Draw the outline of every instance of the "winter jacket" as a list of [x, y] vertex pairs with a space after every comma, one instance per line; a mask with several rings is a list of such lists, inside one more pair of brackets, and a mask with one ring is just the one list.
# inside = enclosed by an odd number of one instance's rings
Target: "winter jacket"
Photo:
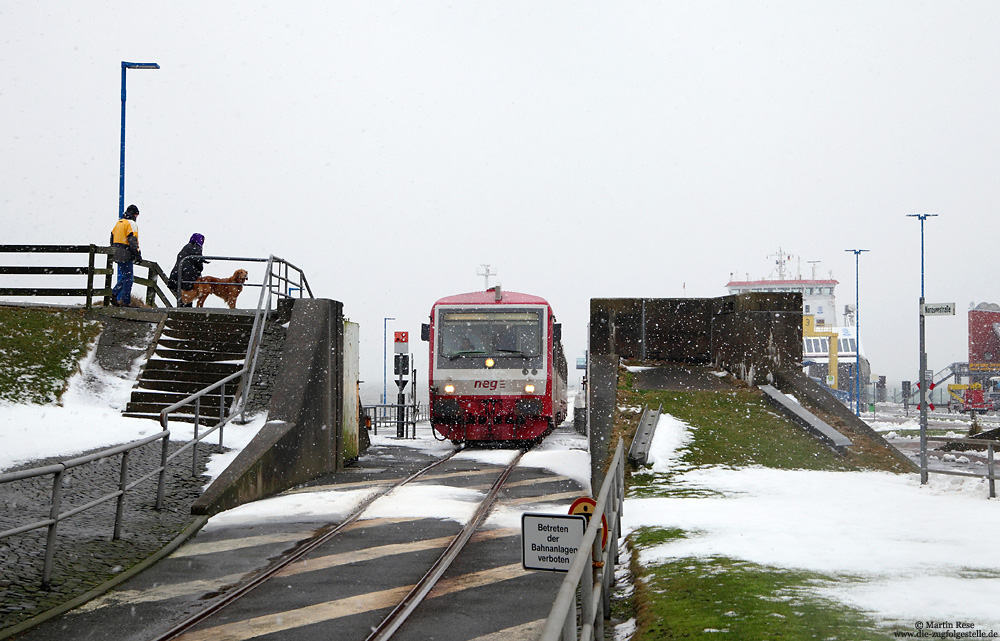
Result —
[[[178, 268], [182, 270], [181, 279], [181, 287], [185, 290], [193, 289], [193, 282], [201, 276], [204, 263], [210, 262], [202, 258], [202, 246], [194, 242], [188, 242], [177, 255], [177, 259], [168, 279], [167, 284], [171, 291], [177, 291]], [[182, 260], [190, 256], [197, 257]]]
[[121, 218], [116, 223], [111, 233], [110, 243], [114, 251], [113, 260], [118, 263], [129, 263], [141, 261], [141, 254], [138, 241], [138, 228], [136, 222], [127, 218]]

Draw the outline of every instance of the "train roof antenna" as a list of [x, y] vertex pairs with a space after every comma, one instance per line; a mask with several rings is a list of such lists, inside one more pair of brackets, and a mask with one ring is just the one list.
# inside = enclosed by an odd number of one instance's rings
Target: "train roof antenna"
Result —
[[477, 274], [483, 276], [484, 276], [484, 291], [490, 291], [489, 280], [490, 276], [496, 276], [496, 269], [492, 269], [489, 264], [482, 264], [479, 266], [483, 269], [477, 269]]

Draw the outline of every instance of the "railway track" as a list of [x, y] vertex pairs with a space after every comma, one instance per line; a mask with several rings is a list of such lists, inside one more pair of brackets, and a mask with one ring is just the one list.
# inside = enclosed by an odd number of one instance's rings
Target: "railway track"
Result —
[[[294, 572], [293, 567], [309, 563], [310, 556], [321, 555], [328, 549], [335, 549], [337, 536], [348, 531], [371, 509], [393, 492], [430, 476], [430, 472], [448, 467], [460, 450], [454, 450], [407, 477], [376, 492], [340, 523], [326, 527], [242, 583], [232, 587], [190, 616], [159, 636], [154, 641], [190, 641], [216, 639], [248, 639], [272, 633], [309, 608], [323, 608], [321, 603], [295, 607], [295, 613], [284, 617], [279, 614], [273, 615], [274, 621], [266, 624], [260, 616], [245, 618], [239, 614], [227, 616], [228, 610], [239, 609], [243, 601], [251, 599], [255, 593], [267, 591], [269, 585], [279, 582]], [[500, 470], [471, 517], [451, 539], [420, 579], [411, 585], [405, 582], [388, 590], [379, 590], [380, 594], [402, 595], [395, 607], [377, 624], [364, 626], [369, 631], [366, 641], [385, 641], [392, 638], [441, 578], [488, 515], [501, 490], [525, 452], [518, 450], [511, 461]], [[394, 571], [390, 562], [380, 571], [390, 576]], [[245, 611], [254, 612], [257, 606], [247, 605]], [[459, 476], [460, 470], [440, 476]], [[329, 615], [316, 614], [319, 621]], [[386, 610], [384, 606], [375, 610], [379, 612]], [[318, 602], [326, 595], [317, 595]], [[355, 604], [357, 610], [366, 609]]]

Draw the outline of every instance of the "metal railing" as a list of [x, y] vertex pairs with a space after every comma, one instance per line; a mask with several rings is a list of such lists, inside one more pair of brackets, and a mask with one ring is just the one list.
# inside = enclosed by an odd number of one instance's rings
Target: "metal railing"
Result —
[[[272, 308], [272, 297], [291, 298], [292, 288], [302, 297], [303, 293], [313, 296], [302, 270], [283, 260], [272, 256], [267, 259], [212, 257], [216, 259], [266, 262], [267, 266], [244, 367], [221, 380], [163, 409], [160, 413], [160, 423], [163, 429], [160, 433], [112, 448], [52, 465], [0, 474], [0, 484], [52, 474], [54, 478], [49, 518], [0, 532], [0, 540], [41, 528], [48, 528], [42, 577], [42, 588], [49, 589], [59, 522], [113, 499], [118, 501], [112, 539], [120, 539], [126, 493], [153, 476], [159, 476], [155, 509], [160, 510], [164, 502], [167, 465], [188, 449], [192, 450], [191, 475], [197, 475], [198, 444], [214, 432], [219, 431], [219, 446], [223, 446], [223, 429], [245, 406], [247, 379], [252, 378], [267, 317]], [[119, 485], [118, 490], [62, 513], [62, 486], [65, 470], [113, 456], [122, 454]], [[129, 454], [133, 449], [161, 440], [160, 465], [134, 482], [127, 483]], [[169, 450], [169, 414], [193, 404], [194, 408], [194, 437], [171, 454]], [[214, 394], [218, 389], [219, 411], [218, 423], [202, 432], [201, 399]], [[0, 289], [0, 295], [52, 295], [53, 290], [33, 288], [29, 291], [16, 290], [14, 294], [6, 294], [11, 290]], [[89, 246], [91, 262], [88, 281], [92, 281], [93, 274], [106, 272], [93, 269], [93, 256], [104, 248]], [[237, 391], [227, 396], [226, 387], [241, 377]], [[90, 306], [91, 287], [84, 291]], [[109, 297], [111, 269], [107, 269], [107, 276]], [[81, 295], [79, 289], [61, 295]], [[228, 397], [232, 400], [230, 412], [226, 412]], [[0, 246], [0, 252], [11, 247], [23, 246]], [[289, 275], [293, 272], [299, 276], [294, 281]], [[0, 271], [0, 273], [23, 273], [19, 271]], [[157, 266], [159, 276], [166, 280]], [[86, 272], [72, 271], [77, 275]]]
[[[280, 297], [293, 298], [291, 291], [299, 292], [298, 298], [303, 297], [303, 292], [307, 292], [309, 297], [314, 297], [302, 270], [281, 258], [271, 255], [267, 258], [257, 258], [207, 255], [201, 256], [185, 256], [178, 266], [177, 288], [173, 292], [177, 301], [181, 300], [181, 289], [183, 285], [192, 281], [181, 281], [180, 275], [183, 271], [184, 265], [189, 261], [222, 261], [245, 262], [267, 262], [263, 284], [243, 283], [243, 287], [260, 287], [264, 290], [270, 290], [272, 294]], [[277, 271], [273, 270], [277, 266]]]
[[[27, 276], [86, 276], [86, 287], [0, 287], [0, 296], [59, 297], [81, 297], [85, 299], [85, 305], [88, 310], [93, 306], [94, 299], [101, 298], [106, 306], [110, 301], [114, 270], [113, 251], [111, 247], [91, 245], [0, 245], [0, 254], [86, 254], [89, 258], [86, 266], [59, 265], [51, 266], [0, 265], [0, 275]], [[166, 307], [174, 306], [165, 294], [167, 290], [159, 288], [161, 283], [165, 286], [167, 277], [155, 261], [138, 261], [137, 266], [147, 268], [147, 277], [134, 277], [134, 283], [146, 287], [145, 305], [156, 308], [158, 299]], [[97, 257], [100, 253], [106, 255], [105, 267], [96, 267]], [[95, 288], [95, 276], [105, 276], [103, 287]]]
[[[48, 518], [0, 532], [0, 540], [37, 529], [48, 528], [45, 549], [42, 577], [42, 589], [49, 589], [56, 546], [58, 523], [113, 499], [117, 501], [112, 540], [119, 540], [121, 535], [126, 495], [131, 490], [154, 476], [158, 476], [157, 498], [154, 506], [156, 510], [162, 509], [165, 492], [167, 464], [187, 449], [192, 448], [192, 474], [196, 475], [197, 457], [197, 442], [203, 439], [220, 426], [215, 427], [199, 436], [196, 421], [195, 438], [169, 455], [169, 430], [165, 429], [159, 433], [121, 445], [84, 456], [71, 459], [56, 464], [0, 474], [0, 484], [8, 483], [48, 475], [54, 475]], [[66, 470], [111, 457], [122, 454], [118, 486], [116, 490], [82, 505], [73, 507], [62, 513], [62, 499], [63, 481]], [[157, 441], [162, 440], [160, 465], [131, 483], [127, 482], [129, 467], [129, 455], [134, 449]]]
[[997, 442], [985, 439], [966, 438], [962, 439], [942, 437], [927, 437], [926, 442], [942, 442], [950, 444], [954, 443], [971, 446], [986, 447], [987, 451], [986, 474], [980, 474], [955, 470], [945, 470], [927, 468], [921, 472], [932, 474], [940, 474], [979, 478], [985, 478], [988, 482], [989, 498], [996, 498], [996, 475], [995, 448]]
[[[273, 308], [272, 302], [275, 297], [279, 300], [295, 298], [303, 298], [305, 293], [312, 299], [313, 295], [303, 271], [299, 268], [285, 260], [272, 255], [265, 259], [243, 259], [266, 262], [264, 277], [260, 285], [261, 289], [244, 363], [247, 376], [241, 380], [233, 401], [232, 414], [242, 414], [242, 420], [246, 419], [245, 412], [251, 384], [256, 370], [266, 322]], [[299, 296], [292, 296], [291, 291], [296, 291]], [[298, 275], [296, 279], [291, 279], [290, 274]]]
[[427, 407], [419, 403], [403, 404], [383, 404], [363, 405], [362, 410], [364, 415], [370, 419], [373, 430], [377, 436], [379, 426], [395, 429], [398, 437], [416, 438], [416, 422], [429, 419]]
[[[618, 540], [621, 529], [620, 519], [624, 500], [624, 441], [620, 438], [580, 547], [561, 585], [539, 638], [542, 641], [568, 641], [573, 639], [591, 641], [604, 639], [604, 621], [610, 613], [610, 595], [618, 552]], [[601, 545], [602, 514], [608, 525], [607, 544]], [[579, 592], [580, 620], [577, 624], [577, 596]], [[581, 552], [588, 549], [592, 550], [590, 555]]]

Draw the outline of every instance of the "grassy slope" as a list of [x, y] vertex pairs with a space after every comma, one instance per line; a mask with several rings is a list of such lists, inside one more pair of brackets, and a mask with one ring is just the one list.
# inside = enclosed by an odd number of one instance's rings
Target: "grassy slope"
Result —
[[43, 404], [56, 401], [65, 389], [68, 379], [77, 371], [79, 362], [100, 332], [100, 324], [86, 319], [81, 310], [40, 310], [15, 307], [0, 307], [0, 401]]
[[[762, 567], [729, 558], [685, 558], [645, 567], [634, 561], [632, 568], [637, 578], [632, 606], [637, 613], [639, 626], [635, 640], [708, 638], [757, 639], [874, 639], [887, 634], [862, 614], [817, 598], [806, 590], [811, 583], [830, 579], [814, 574]], [[786, 469], [834, 470], [889, 469], [893, 463], [883, 456], [840, 457], [773, 410], [757, 391], [737, 386], [726, 392], [674, 392], [634, 390], [631, 376], [621, 376], [615, 430], [634, 430], [639, 414], [631, 408], [663, 404], [663, 410], [693, 426], [692, 439], [681, 459], [687, 468], [709, 465], [740, 467], [754, 465]], [[677, 489], [671, 487], [670, 476], [637, 470], [629, 477], [629, 497], [678, 496]], [[678, 530], [643, 529], [632, 535], [631, 546], [640, 550], [689, 533]]]

